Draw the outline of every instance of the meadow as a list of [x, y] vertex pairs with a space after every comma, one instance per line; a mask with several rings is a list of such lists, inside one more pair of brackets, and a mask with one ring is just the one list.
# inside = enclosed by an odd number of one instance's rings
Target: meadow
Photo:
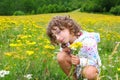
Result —
[[70, 17], [74, 19], [79, 25], [81, 25], [82, 29], [91, 32], [96, 32], [100, 33], [101, 41], [98, 45], [98, 49], [102, 62], [101, 70], [100, 77], [99, 75], [100, 80], [120, 80], [120, 44], [119, 46], [120, 40], [120, 16], [109, 15], [97, 14], [88, 13], [74, 12], [70, 12], [68, 13], [64, 13], [44, 14], [36, 15], [16, 16], [0, 16], [0, 80], [51, 80], [65, 80], [66, 76], [61, 70], [56, 60], [56, 56], [58, 51], [59, 51], [59, 47], [58, 46], [54, 47], [55, 46], [51, 45], [49, 39], [46, 34], [46, 28], [48, 24], [48, 23], [53, 16], [60, 15], [70, 15]]

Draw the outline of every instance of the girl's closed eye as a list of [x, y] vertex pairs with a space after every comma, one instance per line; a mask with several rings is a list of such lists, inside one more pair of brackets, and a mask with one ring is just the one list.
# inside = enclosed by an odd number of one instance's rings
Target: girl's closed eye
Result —
[[58, 34], [62, 33], [61, 32], [61, 30], [59, 30], [55, 33]]
[[57, 37], [55, 36], [60, 35], [61, 31], [62, 30], [57, 30], [52, 34], [53, 37]]

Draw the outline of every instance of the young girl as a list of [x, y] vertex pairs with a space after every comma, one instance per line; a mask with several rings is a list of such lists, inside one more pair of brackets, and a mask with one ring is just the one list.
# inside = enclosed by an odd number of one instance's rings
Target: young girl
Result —
[[[60, 45], [60, 51], [57, 55], [57, 60], [60, 66], [66, 75], [69, 76], [69, 75], [71, 68], [72, 65], [76, 66], [75, 69], [74, 76], [73, 74], [73, 79], [76, 80], [82, 77], [87, 78], [89, 80], [95, 80], [99, 74], [100, 73], [100, 69], [101, 61], [98, 52], [97, 48], [97, 44], [100, 40], [99, 34], [94, 32], [90, 33], [82, 30], [80, 26], [73, 20], [68, 16], [56, 16], [50, 21], [48, 26], [47, 29], [47, 35], [48, 35], [50, 39], [52, 44], [55, 45]], [[77, 56], [72, 54], [70, 49], [67, 47], [71, 44], [75, 42], [81, 42], [82, 44], [82, 48], [80, 48], [80, 51], [79, 51]]]

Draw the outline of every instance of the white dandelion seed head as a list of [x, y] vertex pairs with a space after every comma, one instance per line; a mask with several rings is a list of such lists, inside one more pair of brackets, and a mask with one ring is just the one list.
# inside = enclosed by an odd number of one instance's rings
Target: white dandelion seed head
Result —
[[104, 70], [108, 69], [103, 65], [102, 68]]
[[6, 74], [7, 76], [10, 72], [11, 71], [2, 70], [0, 72], [0, 77], [5, 77]]
[[24, 75], [24, 77], [28, 79], [32, 79], [32, 74], [28, 74]]

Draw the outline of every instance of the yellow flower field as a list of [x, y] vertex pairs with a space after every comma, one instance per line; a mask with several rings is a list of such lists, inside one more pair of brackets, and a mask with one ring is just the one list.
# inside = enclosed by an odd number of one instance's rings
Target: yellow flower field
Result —
[[80, 25], [81, 25], [82, 29], [91, 32], [96, 32], [100, 33], [101, 41], [99, 44], [98, 48], [100, 56], [102, 60], [102, 63], [100, 76], [100, 80], [119, 80], [120, 78], [120, 69], [119, 71], [120, 65], [120, 45], [119, 47], [120, 39], [120, 16], [108, 15], [98, 14], [86, 13], [75, 12], [71, 12], [67, 13], [63, 13], [45, 14], [36, 15], [16, 16], [0, 16], [0, 67], [0, 71], [5, 70], [10, 72], [8, 74], [4, 74], [0, 73], [0, 80], [25, 80], [30, 79], [23, 76], [31, 74], [30, 78], [32, 79], [30, 80], [64, 80], [66, 76], [63, 73], [58, 65], [57, 61], [56, 60], [56, 53], [58, 52], [59, 48], [60, 47], [55, 47], [51, 45], [49, 40], [46, 34], [46, 28], [48, 23], [53, 16], [62, 15], [68, 15], [72, 18]]

